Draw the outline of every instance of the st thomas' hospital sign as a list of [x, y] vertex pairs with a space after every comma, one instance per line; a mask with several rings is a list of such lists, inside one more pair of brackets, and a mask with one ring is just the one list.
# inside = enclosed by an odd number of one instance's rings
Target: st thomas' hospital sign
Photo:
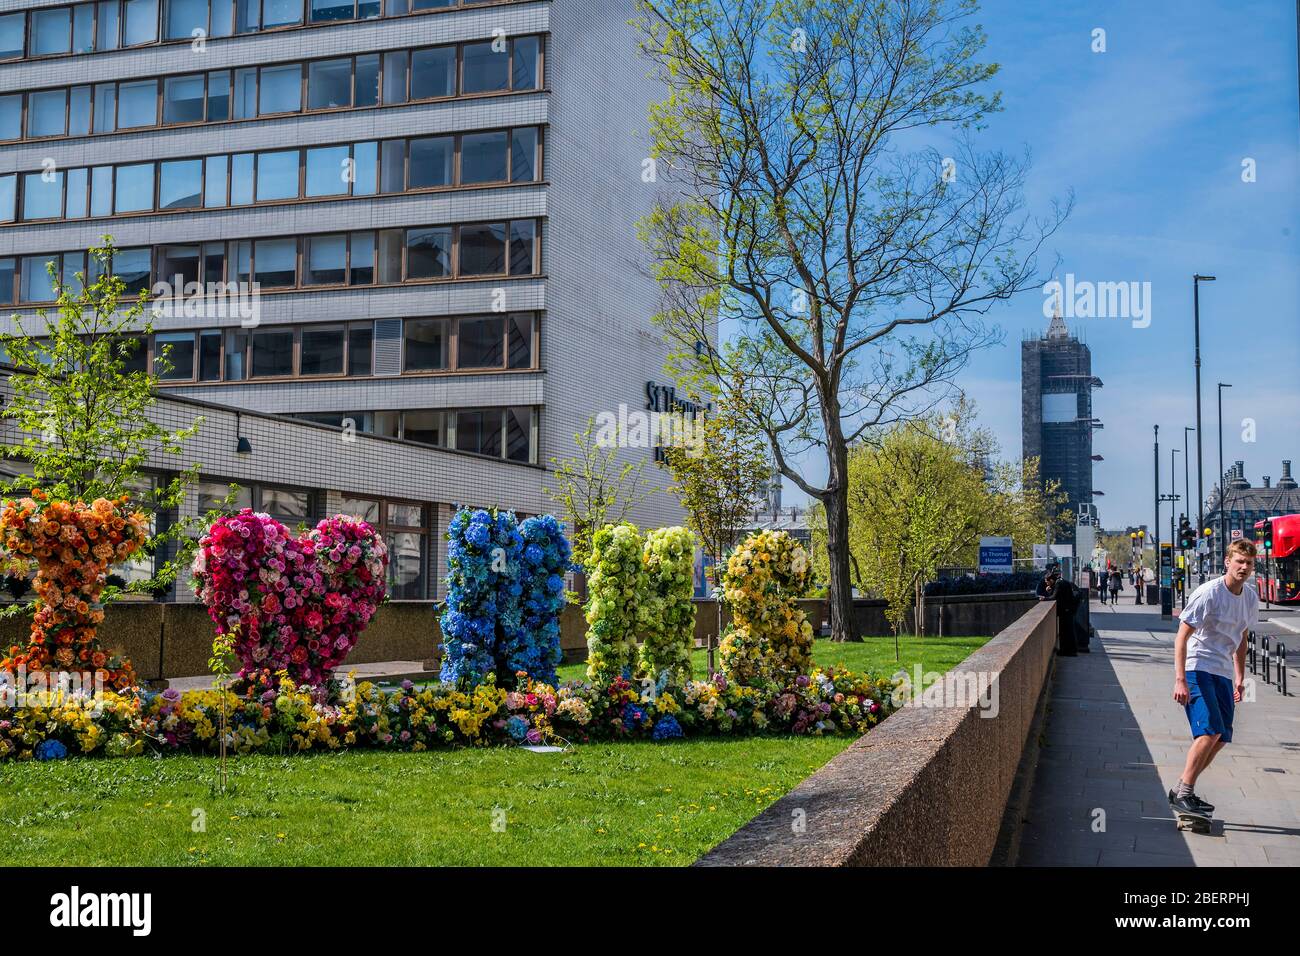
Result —
[[669, 447], [682, 447], [688, 450], [702, 447], [704, 439], [704, 420], [714, 405], [700, 403], [678, 396], [675, 387], [648, 381], [645, 388], [646, 402], [645, 410], [630, 411], [627, 404], [620, 404], [617, 412], [607, 411], [596, 415], [596, 443], [603, 447], [651, 448], [655, 462], [664, 462], [664, 450]]

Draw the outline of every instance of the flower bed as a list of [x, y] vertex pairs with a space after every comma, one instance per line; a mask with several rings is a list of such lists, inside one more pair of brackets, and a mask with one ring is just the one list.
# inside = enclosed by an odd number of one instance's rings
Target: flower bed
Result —
[[242, 680], [238, 691], [106, 692], [98, 698], [60, 695], [44, 706], [8, 707], [0, 693], [0, 759], [55, 759], [66, 755], [131, 756], [146, 753], [216, 753], [223, 700], [226, 708], [227, 746], [240, 753], [372, 748], [417, 751], [438, 747], [673, 738], [737, 734], [862, 734], [890, 713], [892, 682], [825, 667], [771, 692], [739, 685], [722, 678], [636, 687], [622, 677], [603, 688], [579, 681], [556, 687], [519, 676], [517, 690], [505, 690], [490, 680], [465, 691], [445, 682], [420, 688], [408, 682], [390, 693], [365, 682], [327, 704], [315, 689], [294, 684], [287, 674], [263, 671]]

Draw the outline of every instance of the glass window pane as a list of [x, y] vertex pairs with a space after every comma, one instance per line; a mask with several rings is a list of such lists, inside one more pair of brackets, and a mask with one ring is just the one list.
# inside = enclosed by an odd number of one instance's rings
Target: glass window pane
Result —
[[225, 381], [241, 381], [247, 378], [246, 357], [248, 342], [248, 333], [231, 331], [227, 333], [225, 361]]
[[244, 283], [252, 281], [252, 241], [244, 240], [233, 243], [230, 254], [233, 260], [233, 281]]
[[404, 323], [404, 371], [442, 370], [448, 368], [448, 319], [407, 319]]
[[208, 283], [225, 282], [225, 244], [221, 242], [206, 243], [203, 248], [203, 282]]
[[221, 71], [208, 74], [207, 105], [207, 118], [209, 122], [223, 121], [230, 118], [230, 75], [228, 71]]
[[36, 56], [66, 53], [70, 51], [70, 8], [65, 7], [47, 10], [32, 10], [31, 15], [31, 55]]
[[25, 21], [24, 14], [20, 12], [0, 16], [0, 60], [19, 58], [24, 55], [24, 37]]
[[129, 46], [155, 42], [158, 38], [158, 13], [157, 0], [125, 0], [123, 20], [123, 46]]
[[510, 254], [510, 275], [530, 275], [536, 273], [536, 235], [536, 224], [534, 220], [516, 220], [511, 223]]
[[488, 455], [501, 458], [501, 436], [502, 418], [500, 409], [473, 411], [460, 411], [455, 413], [456, 423], [456, 450]]
[[[424, 528], [423, 509], [422, 505], [390, 502], [387, 506], [386, 523], [391, 526], [398, 526], [408, 528]], [[409, 437], [408, 433], [404, 431], [404, 437]], [[409, 426], [409, 416], [406, 422]]]
[[348, 332], [348, 376], [367, 376], [372, 374], [372, 354], [373, 328], [370, 324], [350, 326]]
[[254, 118], [257, 114], [257, 71], [254, 67], [235, 70], [233, 97], [233, 119], [239, 119]]
[[306, 196], [318, 196], [347, 195], [349, 188], [349, 178], [352, 172], [349, 146], [336, 146], [306, 149]]
[[459, 253], [459, 274], [464, 276], [504, 274], [506, 270], [506, 225], [502, 222], [462, 226], [460, 230]]
[[368, 54], [356, 57], [355, 76], [355, 91], [354, 106], [359, 107], [373, 106], [379, 103], [379, 54]]
[[64, 135], [66, 131], [66, 91], [62, 89], [30, 93], [28, 100], [28, 136], [32, 137]]
[[236, 0], [236, 33], [243, 34], [257, 31], [260, 27], [260, 0]]
[[376, 526], [379, 522], [379, 502], [374, 500], [343, 497], [340, 502], [340, 513], [351, 516]]
[[154, 193], [154, 163], [143, 163], [117, 167], [116, 174], [115, 212], [119, 213], [153, 209]]
[[308, 64], [308, 109], [324, 109], [351, 106], [352, 66], [351, 58], [337, 59], [312, 62]]
[[224, 37], [232, 35], [234, 11], [234, 5], [233, 0], [211, 0], [211, 5], [209, 35], [213, 37]]
[[345, 279], [347, 248], [347, 237], [344, 233], [335, 235], [315, 236], [307, 238], [306, 270], [303, 285], [342, 284]]
[[135, 295], [142, 291], [148, 291], [150, 285], [151, 251], [148, 247], [133, 249], [118, 249], [112, 259], [112, 271], [125, 283], [125, 295]]
[[540, 178], [537, 160], [538, 129], [532, 126], [512, 130], [511, 163], [511, 182], [535, 181]]
[[456, 93], [455, 81], [457, 57], [454, 45], [414, 51], [411, 60], [411, 98], [417, 100], [452, 96]]
[[426, 597], [426, 579], [424, 555], [424, 534], [411, 532], [389, 532], [385, 537], [389, 555], [388, 579], [390, 597], [397, 600], [418, 600]]
[[353, 0], [310, 0], [310, 22], [325, 22], [349, 20], [354, 19], [354, 7]]
[[275, 200], [297, 198], [299, 194], [299, 150], [293, 150], [257, 153], [257, 181], [256, 196], [258, 202]]
[[[234, 513], [245, 508], [252, 508], [252, 489], [246, 486], [238, 486], [232, 494], [230, 483], [208, 481], [200, 481], [195, 484], [198, 503], [198, 512], [202, 514], [219, 509]], [[231, 499], [229, 503], [225, 503], [228, 497]]]
[[94, 167], [91, 172], [91, 215], [97, 217], [110, 216], [113, 210], [113, 168], [109, 166]]
[[224, 207], [227, 203], [227, 181], [228, 157], [224, 155], [208, 157], [206, 161], [204, 195], [204, 206], [210, 208]]
[[381, 17], [381, 4], [380, 0], [359, 0], [357, 7], [357, 19], [372, 19]]
[[[0, 175], [0, 222], [13, 222], [16, 217], [16, 174]], [[12, 300], [0, 296], [0, 303], [7, 303]]]
[[230, 205], [244, 205], [253, 202], [254, 170], [255, 155], [251, 153], [234, 154], [231, 160], [230, 193]]
[[308, 492], [262, 487], [259, 496], [259, 510], [293, 527], [309, 518], [309, 497]]
[[82, 167], [66, 171], [65, 206], [64, 217], [70, 219], [86, 217], [88, 213], [88, 168]]
[[492, 42], [466, 44], [463, 48], [463, 81], [462, 92], [468, 94], [509, 89], [511, 56], [506, 52], [494, 52]]
[[267, 29], [274, 27], [301, 23], [303, 15], [303, 0], [263, 0], [263, 27]]
[[72, 53], [85, 53], [94, 50], [94, 3], [84, 3], [73, 8], [73, 20]]
[[116, 49], [119, 43], [120, 3], [116, 0], [106, 0], [98, 4], [96, 48], [100, 50], [109, 50]]
[[379, 231], [378, 238], [378, 283], [395, 283], [402, 281], [402, 258], [405, 232], [399, 229]]
[[467, 184], [490, 182], [501, 182], [507, 179], [508, 134], [504, 131], [462, 135], [461, 182]]
[[200, 122], [204, 121], [204, 74], [193, 75], [167, 78], [164, 85], [163, 122], [169, 124]]
[[89, 133], [91, 128], [91, 97], [92, 89], [88, 86], [73, 87], [70, 92], [69, 115], [69, 127], [68, 131], [70, 135], [84, 135]]
[[405, 160], [406, 140], [397, 139], [384, 141], [381, 148], [382, 158], [380, 191], [386, 193], [402, 192], [405, 188]]
[[292, 375], [293, 344], [294, 334], [292, 330], [260, 330], [252, 333], [252, 377], [287, 376]]
[[57, 172], [47, 180], [44, 173], [31, 173], [23, 174], [23, 212], [22, 216], [23, 220], [55, 219], [62, 215], [62, 205], [64, 176], [62, 172]]
[[0, 97], [0, 140], [9, 140], [21, 138], [22, 134], [21, 122], [22, 118], [22, 94], [11, 94]]
[[222, 333], [218, 330], [204, 330], [200, 335], [200, 342], [198, 362], [199, 366], [199, 381], [215, 381], [220, 379], [221, 373], [222, 345]]
[[169, 39], [186, 39], [195, 36], [207, 35], [208, 27], [208, 0], [164, 0], [164, 38]]
[[350, 277], [349, 281], [351, 285], [369, 285], [375, 281], [374, 263], [375, 259], [375, 233], [367, 231], [352, 233], [350, 243]]
[[159, 252], [158, 273], [159, 281], [169, 284], [176, 294], [183, 293], [187, 284], [197, 282], [199, 277], [199, 269], [200, 247], [196, 245], [174, 246], [175, 245], [162, 246]]
[[484, 318], [461, 319], [458, 324], [458, 368], [499, 368], [504, 366], [504, 321], [502, 317], [488, 317]]
[[310, 375], [341, 374], [343, 370], [345, 330], [340, 328], [305, 328], [301, 335], [300, 375]]
[[[403, 436], [405, 440], [438, 446], [445, 446], [445, 439], [443, 433], [443, 413], [435, 410], [405, 411], [403, 426]], [[390, 522], [394, 523], [392, 514], [390, 512]]]
[[507, 347], [508, 355], [508, 365], [510, 369], [532, 368], [533, 317], [532, 313], [513, 313], [507, 321], [508, 341]]
[[378, 143], [373, 141], [355, 143], [353, 150], [354, 172], [354, 180], [352, 184], [352, 195], [373, 195], [377, 192], [378, 162]]
[[166, 161], [161, 164], [159, 179], [159, 209], [188, 208], [196, 208], [202, 205], [203, 173], [203, 161], [196, 160]]
[[532, 410], [528, 408], [508, 408], [505, 415], [506, 433], [506, 458], [513, 461], [524, 462], [532, 462], [531, 441]]
[[374, 420], [373, 433], [384, 437], [395, 438], [399, 437], [401, 412], [396, 411], [379, 411], [374, 413]]
[[117, 128], [122, 129], [157, 125], [157, 80], [146, 81], [120, 84], [118, 94], [118, 111]]
[[193, 332], [177, 332], [175, 333], [158, 333], [154, 335], [155, 350], [154, 373], [160, 380], [192, 380], [194, 376], [195, 348], [195, 337]]
[[408, 56], [405, 51], [388, 52], [383, 55], [383, 101], [387, 104], [402, 103], [407, 102], [407, 78]]
[[94, 90], [94, 132], [109, 132], [115, 129], [116, 89], [116, 83], [98, 84]]
[[295, 65], [271, 67], [262, 69], [260, 74], [259, 115], [299, 111], [301, 107], [301, 94], [302, 70], [300, 65]]
[[25, 302], [42, 302], [53, 301], [55, 297], [54, 280], [48, 271], [49, 256], [29, 256], [22, 259], [21, 282], [21, 299]]
[[74, 295], [79, 293], [85, 285], [77, 276], [85, 276], [86, 253], [65, 253], [62, 258], [62, 271], [60, 279], [63, 286]]
[[452, 233], [451, 227], [427, 227], [407, 230], [407, 278], [417, 279], [446, 277], [451, 275], [451, 255]]
[[294, 286], [296, 279], [296, 240], [292, 238], [260, 240], [255, 242], [254, 263], [256, 280], [266, 287], [277, 287]]
[[446, 136], [410, 140], [410, 154], [409, 189], [415, 189], [453, 185], [454, 137]]
[[540, 84], [539, 70], [540, 60], [540, 46], [539, 37], [516, 38], [513, 42], [513, 55], [512, 88], [517, 90], [536, 89]]
[[17, 289], [15, 260], [11, 258], [0, 259], [0, 304], [11, 304], [15, 302]]

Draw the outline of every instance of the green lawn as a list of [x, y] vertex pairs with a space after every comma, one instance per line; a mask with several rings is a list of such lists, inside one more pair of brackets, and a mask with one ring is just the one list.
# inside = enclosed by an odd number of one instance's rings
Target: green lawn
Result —
[[[212, 793], [217, 760], [207, 757], [76, 759], [52, 763], [0, 764], [0, 818], [7, 824], [0, 865], [368, 865], [687, 865], [851, 743], [847, 738], [761, 737], [652, 743], [588, 744], [564, 754], [541, 754], [514, 749], [387, 753], [361, 751], [288, 757], [252, 756], [231, 759], [233, 794], [221, 797]], [[892, 640], [874, 639], [858, 645], [817, 644], [816, 660], [889, 674], [897, 670]], [[903, 640], [903, 663], [919, 661], [926, 670], [945, 670], [984, 642], [983, 638]], [[204, 812], [206, 832], [195, 832], [196, 809]]]

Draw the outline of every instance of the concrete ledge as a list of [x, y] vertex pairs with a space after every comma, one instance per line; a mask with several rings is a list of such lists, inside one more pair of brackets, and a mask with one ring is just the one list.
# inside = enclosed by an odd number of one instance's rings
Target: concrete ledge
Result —
[[[922, 695], [926, 704], [898, 711], [697, 862], [701, 866], [761, 865], [880, 866], [983, 866], [989, 863], [996, 845], [1004, 812], [1053, 655], [1056, 635], [1055, 607], [1045, 602], [1029, 610]], [[982, 675], [996, 688], [989, 700], [996, 704], [996, 716], [981, 716], [981, 702], [961, 697]]]

